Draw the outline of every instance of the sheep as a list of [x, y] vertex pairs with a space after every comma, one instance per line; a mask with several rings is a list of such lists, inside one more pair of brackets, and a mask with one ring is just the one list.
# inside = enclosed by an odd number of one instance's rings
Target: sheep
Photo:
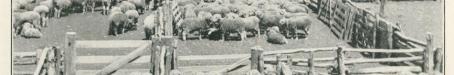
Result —
[[115, 35], [123, 33], [127, 30], [124, 29], [126, 25], [127, 27], [130, 22], [130, 20], [129, 20], [127, 15], [121, 12], [112, 12], [110, 16], [109, 14], [109, 26], [108, 35], [110, 35], [117, 36]]
[[200, 0], [177, 0], [177, 2], [178, 6], [182, 6], [191, 5], [196, 5], [200, 3], [202, 1]]
[[279, 21], [283, 18], [283, 14], [281, 12], [283, 11], [263, 11], [256, 13], [256, 14], [258, 18], [259, 16], [260, 22], [259, 24], [261, 29], [265, 29], [269, 27], [276, 26], [280, 26]]
[[285, 29], [284, 34], [285, 32], [288, 37], [290, 32], [293, 34], [292, 39], [297, 39], [299, 38], [297, 34], [297, 30], [300, 29], [304, 31], [304, 36], [305, 34], [306, 38], [309, 33], [310, 26], [312, 22], [310, 19], [312, 17], [308, 16], [297, 16], [299, 17], [284, 18], [279, 21], [279, 22], [282, 26], [281, 27]]
[[119, 7], [120, 7], [122, 12], [126, 12], [128, 10], [135, 10], [136, 8], [134, 4], [128, 1], [122, 1]]
[[202, 12], [208, 12], [212, 14], [221, 14], [222, 16], [226, 16], [224, 15], [231, 12], [231, 11], [228, 6], [227, 8], [225, 5], [221, 5], [212, 3], [207, 3], [205, 4], [201, 4], [197, 6], [195, 6], [197, 7], [193, 10], [197, 13], [204, 11]]
[[[239, 33], [240, 37], [240, 39], [241, 41], [245, 39], [246, 37], [245, 25], [244, 21], [241, 20], [243, 19], [235, 18], [223, 18], [222, 20], [221, 18], [219, 23], [220, 23], [218, 27], [221, 34], [221, 40], [219, 41], [224, 41], [226, 36], [224, 35], [228, 35], [230, 33]], [[210, 31], [209, 32], [209, 33], [214, 31], [212, 30]]]
[[309, 14], [307, 13], [285, 13], [283, 14], [285, 18], [295, 17], [304, 16], [309, 16]]
[[132, 30], [136, 30], [137, 28], [138, 19], [140, 16], [138, 11], [134, 10], [129, 10], [124, 13], [128, 16], [128, 17], [131, 21], [132, 19], [132, 24], [130, 26], [126, 26], [127, 29]]
[[157, 24], [156, 17], [158, 17], [154, 14], [151, 14], [147, 16], [143, 21], [144, 25], [143, 24], [144, 28], [145, 36], [145, 40], [149, 40], [151, 39], [151, 35], [154, 34], [155, 34], [154, 29], [154, 28]]
[[102, 5], [102, 13], [103, 15], [107, 15], [109, 10], [111, 9], [108, 9], [112, 7], [111, 3], [112, 5], [112, 0], [103, 0], [101, 1]]
[[[33, 24], [34, 25], [40, 24], [39, 23], [41, 17], [39, 13], [34, 11], [28, 11], [26, 12], [20, 13], [16, 13], [14, 16], [15, 21], [14, 25], [15, 23], [14, 28], [18, 31], [18, 35], [22, 30], [22, 28], [21, 28], [23, 24], [24, 23], [28, 22]], [[39, 27], [38, 29], [40, 29]]]
[[192, 18], [197, 17], [197, 15], [194, 10], [194, 7], [196, 6], [192, 5], [185, 5], [183, 8], [184, 13], [183, 11], [184, 15], [183, 13], [184, 17], [182, 18]]
[[121, 8], [116, 6], [112, 7], [113, 8], [109, 11], [112, 12], [122, 12]]
[[40, 14], [41, 18], [40, 22], [41, 20], [40, 24], [41, 23], [40, 25], [43, 27], [47, 27], [47, 23], [46, 25], [47, 19], [48, 19], [46, 14], [49, 12], [49, 7], [42, 5], [35, 7], [33, 11], [38, 12]]
[[14, 0], [12, 3], [12, 4], [15, 8], [16, 9], [24, 8], [25, 6], [30, 5], [35, 1], [33, 0]]
[[198, 16], [199, 17], [191, 18], [187, 18], [183, 19], [183, 21], [180, 27], [179, 26], [182, 40], [186, 40], [186, 38], [189, 33], [194, 33], [192, 32], [198, 31], [199, 35], [198, 39], [202, 39], [202, 34], [206, 28], [207, 29], [210, 25], [209, 24], [209, 20], [211, 16], [212, 15], [206, 12], [200, 12]]
[[54, 11], [55, 14], [53, 15], [58, 18], [62, 17], [61, 16], [62, 10], [69, 7], [70, 5], [71, 7], [72, 1], [68, 0], [55, 0], [55, 3], [56, 5], [54, 9], [55, 13]]
[[145, 0], [127, 0], [130, 2], [135, 5], [137, 12], [138, 10], [140, 14], [143, 14], [145, 10], [146, 8], [147, 10], [147, 6]]
[[259, 18], [258, 18], [254, 16], [249, 16], [251, 17], [240, 18], [244, 20], [241, 21], [244, 21], [245, 25], [243, 26], [245, 26], [245, 30], [251, 32], [255, 35], [259, 35], [256, 37], [260, 37], [260, 33], [259, 22], [260, 21]]
[[229, 13], [227, 14], [226, 14], [224, 18], [231, 18], [232, 19], [241, 17], [237, 14], [233, 13]]
[[306, 6], [297, 5], [289, 3], [284, 5], [283, 5], [280, 7], [284, 9], [288, 12], [293, 13], [304, 13], [302, 12], [306, 13], [309, 13], [308, 9], [310, 9]]
[[33, 24], [32, 24], [28, 22], [27, 22], [22, 25], [23, 27], [22, 26], [23, 30], [22, 28], [21, 33], [20, 35], [26, 38], [39, 38], [43, 36], [43, 34], [39, 31], [41, 30], [36, 29]]
[[286, 37], [281, 34], [280, 33], [279, 28], [276, 26], [274, 26], [267, 29], [266, 37], [267, 35], [267, 40], [269, 43], [278, 44], [287, 44], [288, 42], [286, 38]]

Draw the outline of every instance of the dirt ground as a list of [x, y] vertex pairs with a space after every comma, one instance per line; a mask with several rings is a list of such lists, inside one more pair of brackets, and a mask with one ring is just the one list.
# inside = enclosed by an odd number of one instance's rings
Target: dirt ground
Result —
[[[47, 46], [62, 46], [65, 32], [76, 32], [79, 40], [140, 40], [144, 38], [144, 34], [141, 25], [138, 30], [129, 32], [116, 37], [112, 36], [107, 36], [108, 21], [106, 16], [102, 15], [99, 13], [90, 13], [84, 14], [80, 13], [76, 13], [57, 19], [54, 18], [50, 20], [49, 27], [43, 29], [44, 37], [37, 39], [13, 38], [13, 52], [28, 52], [35, 51], [35, 49]], [[289, 40], [289, 44], [281, 45], [267, 43], [263, 40], [264, 36], [259, 39], [253, 38], [249, 38], [244, 41], [226, 41], [222, 42], [204, 39], [202, 40], [198, 40], [178, 41], [178, 53], [180, 56], [195, 55], [213, 55], [236, 54], [248, 54], [251, 47], [259, 45], [267, 51], [286, 49], [301, 48], [333, 47], [339, 45], [348, 46], [345, 42], [336, 38], [331, 32], [327, 26], [315, 18], [314, 17], [310, 36], [306, 39], [302, 40]], [[443, 47], [443, 15], [441, 2], [422, 1], [410, 2], [406, 1], [404, 2], [388, 2], [388, 3], [385, 9], [387, 17], [390, 21], [399, 23], [402, 25], [402, 29], [405, 34], [416, 39], [423, 41], [425, 40], [426, 32], [431, 32], [435, 37], [435, 41], [436, 47]], [[318, 53], [315, 57], [328, 57], [333, 55], [333, 53]], [[370, 67], [377, 66], [377, 64], [358, 64], [359, 67]], [[203, 64], [192, 62], [194, 63], [182, 64], [183, 65], [216, 65], [214, 64]], [[23, 69], [29, 67], [33, 67], [33, 65], [27, 66], [16, 66], [15, 70]], [[79, 56], [96, 54], [98, 53], [88, 53], [84, 51], [81, 51]], [[373, 7], [373, 5], [366, 3], [359, 3], [366, 7]], [[348, 57], [357, 57], [359, 53], [351, 53]], [[92, 66], [91, 69], [99, 69], [103, 66]], [[219, 62], [227, 65], [236, 61], [230, 61], [228, 62]], [[147, 14], [145, 14], [140, 17], [141, 22]], [[123, 54], [120, 52], [108, 52], [114, 54]], [[106, 54], [103, 52], [98, 52], [101, 54]], [[140, 64], [144, 66], [148, 64]]]

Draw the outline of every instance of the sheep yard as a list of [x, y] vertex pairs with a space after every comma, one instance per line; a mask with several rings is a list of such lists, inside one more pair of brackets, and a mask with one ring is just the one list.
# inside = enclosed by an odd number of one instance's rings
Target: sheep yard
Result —
[[[250, 66], [256, 66], [253, 62], [253, 52], [257, 47], [262, 48], [264, 57], [258, 60], [265, 61], [267, 70], [270, 70], [267, 66], [271, 63], [273, 67], [271, 72], [279, 72], [284, 71], [282, 67], [274, 71], [274, 68], [281, 67], [282, 61], [290, 58], [282, 58], [281, 55], [290, 57], [297, 62], [290, 62], [297, 65], [289, 66], [294, 75], [305, 75], [306, 72], [311, 75], [316, 72], [321, 74], [338, 75], [332, 72], [332, 66], [338, 67], [334, 57], [337, 55], [336, 50], [340, 47], [346, 51], [353, 51], [345, 54], [344, 59], [353, 58], [360, 58], [362, 59], [371, 58], [370, 55], [364, 54], [360, 51], [354, 51], [360, 49], [364, 49], [365, 47], [352, 46], [351, 40], [345, 40], [332, 31], [332, 26], [320, 20], [317, 8], [309, 7], [312, 10], [308, 13], [312, 22], [309, 35], [303, 39], [288, 39], [288, 43], [284, 44], [274, 44], [266, 42], [266, 33], [259, 37], [248, 37], [244, 40], [224, 40], [226, 41], [211, 40], [205, 37], [201, 40], [194, 39], [182, 40], [177, 36], [173, 37], [177, 39], [175, 53], [179, 54], [171, 60], [177, 60], [177, 70], [182, 72], [181, 75], [219, 75], [211, 72], [228, 68], [227, 75], [256, 75], [247, 73], [255, 69]], [[130, 31], [116, 36], [107, 36], [109, 28], [109, 15], [101, 15], [101, 8], [97, 7], [95, 12], [79, 13], [73, 13], [57, 18], [50, 18], [48, 21], [48, 26], [42, 29], [43, 36], [39, 38], [24, 38], [19, 36], [13, 37], [13, 54], [26, 53], [34, 54], [38, 49], [42, 49], [46, 47], [53, 46], [64, 49], [67, 42], [67, 32], [76, 32], [76, 40], [91, 41], [107, 41], [111, 40], [122, 41], [141, 41], [145, 39], [143, 23], [145, 18], [157, 10], [148, 10], [139, 16], [137, 30]], [[443, 19], [443, 1], [388, 1], [385, 10], [386, 20], [393, 22], [398, 22], [404, 35], [422, 41], [426, 42], [426, 32], [431, 32], [433, 36], [433, 46], [439, 50], [443, 50], [444, 46]], [[80, 75], [94, 75], [114, 61], [135, 51], [135, 47], [126, 47], [122, 48], [80, 48], [76, 51], [76, 61], [75, 74]], [[406, 49], [416, 55], [407, 58], [415, 57], [412, 59], [408, 59], [411, 63], [404, 60], [397, 60], [397, 63], [366, 63], [343, 65], [349, 67], [348, 71], [355, 71], [367, 68], [382, 67], [390, 67], [386, 69], [404, 66], [411, 66], [413, 72], [419, 72], [426, 69], [420, 69], [418, 66], [426, 63], [420, 62], [425, 54], [415, 52], [421, 52], [420, 47], [414, 48], [403, 48], [404, 53]], [[141, 72], [138, 75], [154, 75], [149, 73], [151, 68], [154, 64], [150, 57], [153, 56], [152, 51], [144, 51], [144, 55], [134, 58], [135, 62], [128, 62], [128, 64], [115, 71], [114, 75], [137, 75], [133, 73]], [[14, 75], [33, 74], [38, 66], [37, 64], [28, 64], [26, 65], [14, 65], [13, 68]], [[378, 12], [378, 4], [368, 2], [364, 3], [354, 3], [366, 9]], [[252, 61], [243, 62], [238, 67], [238, 61], [242, 61], [245, 57]], [[312, 61], [316, 61], [314, 70], [314, 64], [308, 64]], [[283, 74], [277, 73], [277, 75], [287, 75], [287, 71]], [[298, 53], [293, 53], [290, 51], [303, 51]], [[323, 50], [328, 49], [327, 51], [317, 52], [317, 50]], [[264, 75], [263, 70], [257, 70]], [[396, 51], [401, 49], [395, 46]], [[321, 1], [333, 1], [331, 0], [318, 0]], [[301, 4], [306, 6], [308, 2]], [[376, 49], [379, 52], [384, 49]], [[314, 59], [314, 57], [321, 58], [323, 59]], [[417, 66], [416, 71], [414, 71], [415, 65]], [[427, 45], [430, 43], [423, 43]], [[384, 75], [390, 75], [385, 73]]]

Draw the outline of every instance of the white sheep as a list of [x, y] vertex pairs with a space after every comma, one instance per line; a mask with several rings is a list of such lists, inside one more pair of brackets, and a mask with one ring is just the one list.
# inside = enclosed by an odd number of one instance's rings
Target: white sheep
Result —
[[122, 12], [122, 9], [119, 7], [115, 6], [111, 8], [113, 9], [110, 10], [111, 14], [113, 12]]
[[40, 14], [34, 11], [26, 11], [28, 12], [18, 13], [14, 14], [15, 23], [13, 24], [15, 24], [14, 27], [17, 31], [18, 29], [18, 34], [22, 31], [22, 27], [23, 23], [24, 23], [28, 22], [34, 24], [32, 25], [36, 25], [39, 24], [41, 16], [40, 18]]
[[40, 24], [41, 23], [40, 25], [43, 27], [47, 27], [47, 23], [46, 25], [48, 19], [47, 14], [48, 14], [50, 10], [49, 11], [49, 7], [42, 5], [35, 7], [33, 11], [38, 12], [40, 14], [41, 18], [40, 22], [41, 20]]
[[128, 1], [122, 1], [120, 5], [121, 10], [122, 12], [126, 12], [128, 10], [135, 10], [136, 8], [134, 4]]
[[111, 0], [103, 0], [101, 1], [102, 7], [102, 13], [103, 15], [107, 15], [109, 10], [111, 9], [108, 9], [112, 7], [111, 2], [113, 1]]
[[202, 35], [201, 34], [204, 30], [205, 28], [206, 30], [208, 26], [209, 28], [209, 23], [208, 21], [212, 15], [210, 13], [206, 12], [200, 12], [198, 16], [198, 17], [191, 18], [187, 18], [183, 19], [183, 21], [180, 27], [179, 28], [181, 29], [179, 29], [181, 33], [182, 40], [186, 40], [186, 36], [190, 33], [196, 32], [196, 30], [199, 34], [199, 39], [202, 39]]
[[23, 28], [21, 32], [21, 36], [25, 37], [26, 38], [39, 38], [43, 36], [43, 35], [39, 30], [35, 28], [33, 24], [27, 22], [23, 24], [22, 27]]
[[128, 16], [129, 20], [133, 21], [131, 22], [133, 23], [125, 28], [132, 30], [136, 30], [137, 28], [138, 19], [140, 16], [138, 11], [134, 10], [129, 10], [124, 13]]
[[130, 2], [135, 5], [137, 11], [139, 11], [139, 13], [142, 13], [140, 14], [144, 13], [145, 9], [147, 9], [147, 6], [145, 0], [127, 0]]
[[61, 16], [62, 10], [68, 8], [70, 5], [71, 7], [72, 1], [70, 0], [55, 0], [56, 6], [54, 9], [56, 11], [54, 12], [55, 14], [54, 13], [55, 17], [60, 18]]
[[109, 16], [109, 26], [108, 35], [111, 35], [116, 36], [117, 34], [121, 34], [125, 32], [126, 32], [125, 27], [126, 26], [129, 24], [129, 20], [127, 15], [121, 12], [111, 12], [111, 14]]
[[274, 26], [269, 28], [268, 27], [266, 35], [267, 37], [267, 41], [274, 44], [287, 44], [288, 42], [285, 36], [283, 36], [280, 32], [278, 27], [276, 26]]
[[145, 18], [143, 22], [144, 23], [143, 27], [144, 25], [145, 39], [149, 39], [147, 40], [151, 39], [151, 37], [154, 33], [155, 35], [154, 28], [157, 24], [157, 23], [156, 19], [157, 21], [157, 16], [155, 14], [151, 14], [149, 15]]
[[288, 37], [291, 32], [294, 35], [290, 37], [294, 38], [292, 39], [297, 39], [299, 38], [297, 32], [298, 30], [302, 30], [303, 31], [305, 36], [307, 37], [308, 33], [309, 35], [309, 30], [312, 23], [311, 18], [310, 16], [298, 16], [296, 17], [284, 18], [279, 21], [279, 22], [281, 25], [281, 27], [285, 29], [284, 32]]
[[260, 22], [259, 18], [258, 18], [254, 16], [248, 16], [250, 17], [240, 18], [244, 20], [241, 21], [244, 21], [245, 25], [244, 23], [245, 27], [245, 30], [251, 32], [255, 35], [259, 35], [256, 37], [260, 37], [261, 32], [260, 34], [259, 22]]

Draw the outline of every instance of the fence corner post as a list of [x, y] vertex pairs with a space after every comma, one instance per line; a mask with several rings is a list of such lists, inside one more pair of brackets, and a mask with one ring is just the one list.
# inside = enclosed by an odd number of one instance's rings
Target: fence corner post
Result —
[[256, 46], [252, 48], [251, 51], [251, 68], [252, 70], [256, 70], [263, 74], [264, 72], [264, 67], [263, 54], [263, 50], [264, 52], [263, 48], [260, 47], [260, 46]]
[[344, 54], [343, 47], [339, 46], [338, 47], [336, 51], [337, 53], [337, 60], [338, 68], [337, 66], [338, 70], [338, 75], [346, 75], [345, 71], [346, 73], [346, 70], [344, 62]]
[[434, 50], [433, 45], [433, 37], [431, 33], [427, 33], [427, 37], [426, 38], [427, 44], [424, 50], [423, 59], [424, 62], [422, 63], [424, 64], [422, 69], [424, 70], [422, 71], [430, 75], [433, 75], [434, 72], [433, 71], [434, 64], [433, 59], [433, 50], [434, 52], [433, 48]]
[[66, 32], [65, 39], [65, 44], [64, 48], [65, 46], [64, 57], [64, 68], [65, 70], [64, 75], [75, 75], [76, 73], [75, 74], [76, 68], [76, 64], [74, 60], [76, 55], [75, 47], [76, 33], [77, 32]]

